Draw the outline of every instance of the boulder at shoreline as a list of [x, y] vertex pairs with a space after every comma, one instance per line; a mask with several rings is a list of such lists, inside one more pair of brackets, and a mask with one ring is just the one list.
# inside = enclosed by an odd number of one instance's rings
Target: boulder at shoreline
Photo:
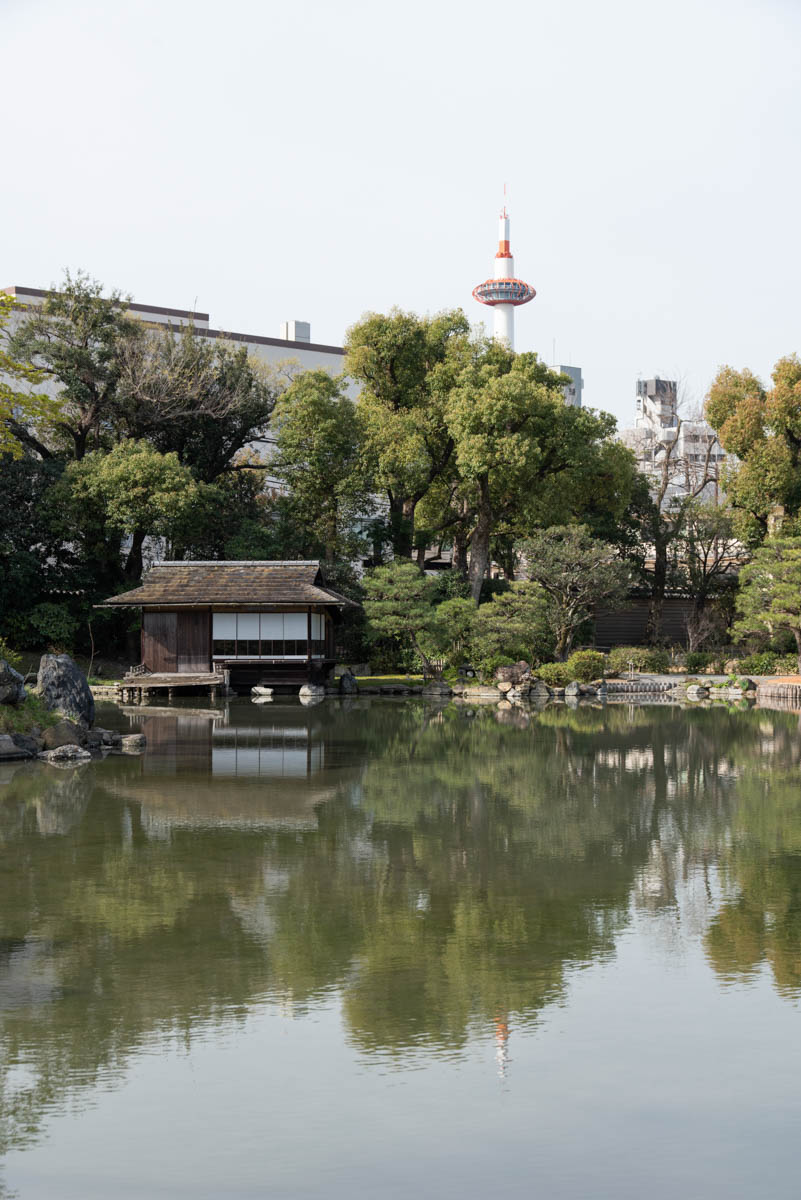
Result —
[[62, 713], [85, 727], [92, 726], [95, 714], [95, 702], [85, 676], [68, 654], [55, 655], [46, 654], [41, 657], [37, 682], [38, 692], [48, 709]]

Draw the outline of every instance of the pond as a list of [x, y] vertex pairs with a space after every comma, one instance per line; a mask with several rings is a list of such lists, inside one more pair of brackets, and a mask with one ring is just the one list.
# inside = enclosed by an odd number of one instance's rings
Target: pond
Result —
[[100, 709], [98, 724], [147, 734], [147, 751], [74, 767], [0, 764], [0, 1196], [34, 1198], [404, 1197], [686, 1198], [797, 1197], [801, 1111], [801, 739], [797, 713], [625, 705], [505, 711], [366, 698], [301, 707], [295, 700], [234, 700], [216, 708]]

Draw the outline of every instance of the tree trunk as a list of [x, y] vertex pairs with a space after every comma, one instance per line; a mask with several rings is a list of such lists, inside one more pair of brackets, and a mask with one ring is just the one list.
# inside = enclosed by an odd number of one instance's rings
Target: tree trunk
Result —
[[138, 580], [141, 578], [143, 566], [143, 545], [146, 535], [145, 531], [139, 530], [134, 532], [131, 548], [129, 552], [124, 571], [126, 579], [131, 580]]
[[646, 641], [652, 645], [657, 645], [661, 638], [662, 624], [667, 574], [667, 543], [659, 536], [655, 541], [655, 558], [653, 579], [649, 604], [649, 612], [646, 630]]
[[564, 662], [568, 656], [569, 646], [569, 641], [568, 636], [563, 629], [557, 632], [554, 650], [556, 660], [560, 662]]
[[390, 535], [392, 543], [393, 553], [396, 558], [411, 558], [413, 545], [413, 521], [409, 520], [407, 515], [409, 503], [407, 499], [392, 496], [390, 500], [389, 512], [390, 522]]
[[480, 481], [478, 515], [470, 545], [470, 556], [468, 576], [473, 600], [478, 604], [482, 585], [489, 565], [493, 517], [489, 492], [489, 481], [485, 475]]
[[460, 523], [456, 527], [453, 543], [452, 558], [452, 568], [459, 573], [462, 577], [466, 577], [468, 568], [467, 549], [467, 532], [464, 524]]

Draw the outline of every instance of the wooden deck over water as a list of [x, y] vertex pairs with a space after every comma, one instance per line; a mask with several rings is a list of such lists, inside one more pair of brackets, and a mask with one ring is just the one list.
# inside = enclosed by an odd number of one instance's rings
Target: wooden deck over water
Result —
[[156, 691], [167, 691], [169, 697], [180, 691], [192, 688], [203, 688], [209, 690], [214, 699], [218, 692], [224, 692], [228, 685], [228, 673], [204, 672], [178, 672], [143, 674], [126, 676], [118, 686], [118, 694], [123, 701], [142, 702], [149, 693]]

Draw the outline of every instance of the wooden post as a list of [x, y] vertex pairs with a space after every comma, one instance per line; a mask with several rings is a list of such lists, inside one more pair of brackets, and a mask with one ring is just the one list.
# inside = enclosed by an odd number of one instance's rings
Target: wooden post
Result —
[[312, 613], [311, 606], [307, 606], [307, 678], [311, 681], [311, 668], [312, 646]]

